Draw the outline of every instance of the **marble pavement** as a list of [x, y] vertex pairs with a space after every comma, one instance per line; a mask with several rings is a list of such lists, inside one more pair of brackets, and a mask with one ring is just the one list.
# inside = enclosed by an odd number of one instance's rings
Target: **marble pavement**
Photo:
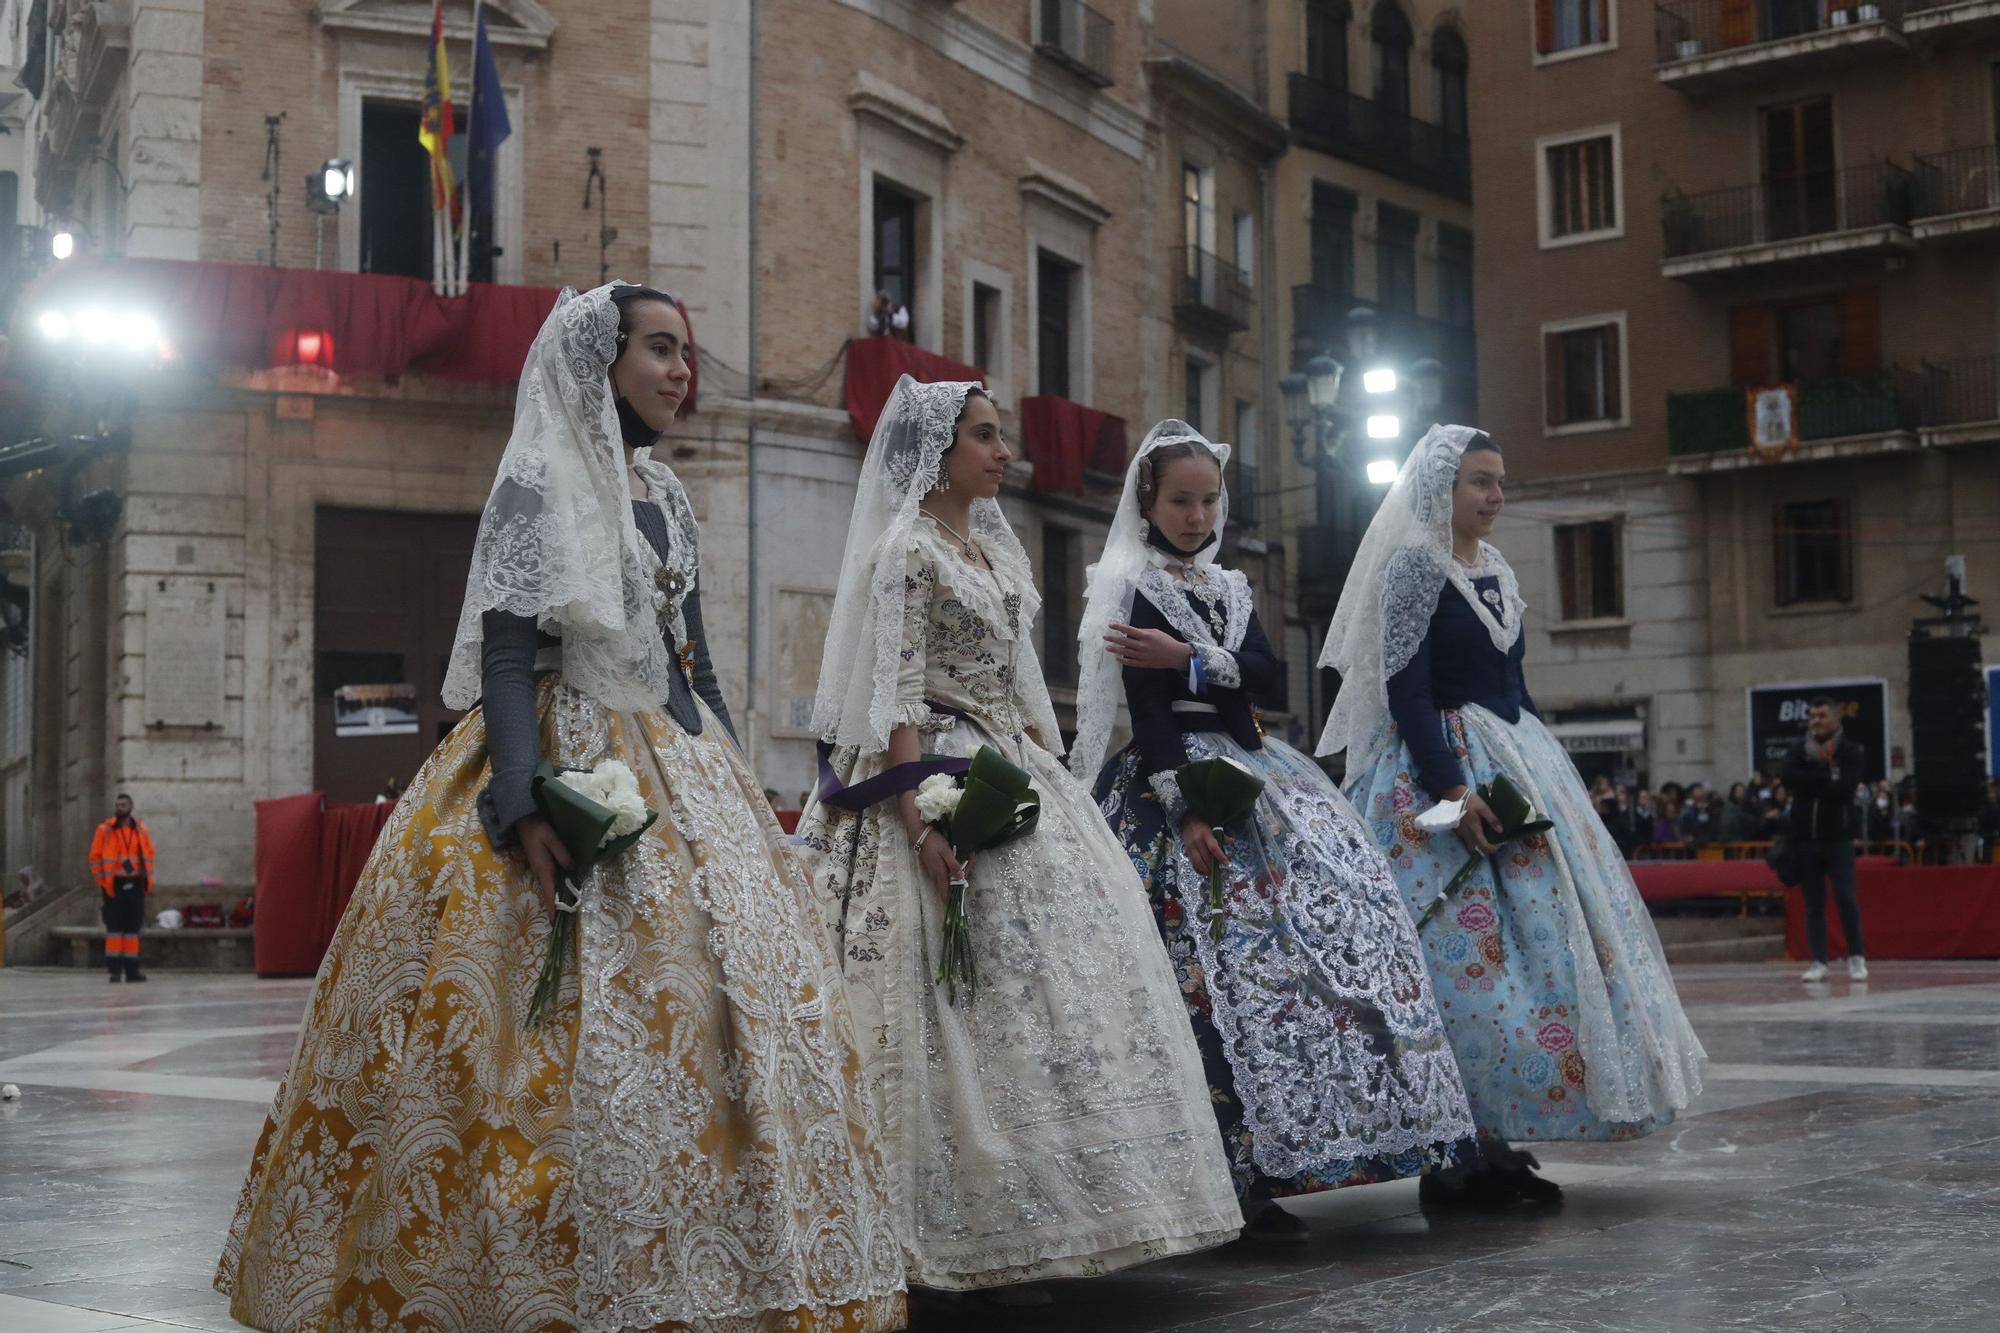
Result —
[[[1424, 1213], [1410, 1183], [1349, 1190], [1294, 1203], [1313, 1228], [1309, 1244], [1276, 1251], [1243, 1245], [1101, 1279], [1051, 1284], [1052, 1304], [1032, 1311], [918, 1296], [912, 1328], [967, 1333], [1019, 1329], [1043, 1333], [1432, 1330], [1995, 1330], [2000, 1315], [2000, 964], [1876, 964], [1869, 984], [1800, 985], [1794, 966], [1722, 965], [1677, 968], [1681, 988], [1713, 1061], [1708, 1092], [1675, 1127], [1638, 1143], [1545, 1148], [1541, 1159], [1569, 1194], [1561, 1209], [1482, 1216]], [[108, 987], [96, 972], [0, 969], [0, 1081], [20, 1085], [22, 1099], [0, 1104], [0, 1332], [23, 1333], [235, 1328], [208, 1278], [275, 1080], [289, 1060], [310, 982], [161, 973], [146, 988]]]

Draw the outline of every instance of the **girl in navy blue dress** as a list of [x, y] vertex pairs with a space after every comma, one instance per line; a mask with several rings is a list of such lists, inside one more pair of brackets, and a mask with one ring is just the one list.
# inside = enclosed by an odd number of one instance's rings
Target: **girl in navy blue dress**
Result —
[[[1407, 1176], [1474, 1155], [1470, 1114], [1415, 939], [1387, 867], [1353, 810], [1312, 760], [1261, 734], [1253, 699], [1274, 687], [1281, 668], [1258, 620], [1248, 579], [1215, 563], [1227, 500], [1221, 475], [1230, 446], [1210, 443], [1182, 421], [1168, 420], [1152, 429], [1130, 468], [1102, 559], [1092, 568], [1083, 627], [1078, 736], [1071, 771], [1096, 778], [1095, 795], [1143, 879], [1181, 986], [1237, 1188], [1255, 1238], [1304, 1239], [1305, 1226], [1271, 1202], [1274, 1198]], [[1183, 801], [1175, 774], [1182, 764], [1222, 756], [1240, 763], [1265, 780], [1255, 813], [1243, 828], [1213, 829]], [[1207, 878], [1219, 861], [1227, 876], [1220, 939], [1213, 937]], [[1122, 697], [1134, 738], [1101, 766]]]
[[[1486, 1151], [1483, 1167], [1462, 1181], [1474, 1201], [1559, 1198], [1555, 1184], [1529, 1174], [1533, 1159], [1507, 1142], [1636, 1138], [1666, 1124], [1700, 1092], [1705, 1054], [1683, 1013], [1655, 931], [1620, 853], [1568, 755], [1543, 725], [1524, 681], [1523, 598], [1501, 552], [1485, 541], [1503, 504], [1505, 462], [1490, 436], [1465, 426], [1437, 426], [1419, 442], [1380, 508], [1354, 560], [1319, 663], [1340, 672], [1341, 684], [1318, 752], [1347, 751], [1348, 790], [1387, 856], [1412, 918], [1422, 917], [1471, 855], [1476, 869], [1418, 931]], [[1495, 847], [1501, 824], [1476, 789], [1504, 774], [1553, 829]]]

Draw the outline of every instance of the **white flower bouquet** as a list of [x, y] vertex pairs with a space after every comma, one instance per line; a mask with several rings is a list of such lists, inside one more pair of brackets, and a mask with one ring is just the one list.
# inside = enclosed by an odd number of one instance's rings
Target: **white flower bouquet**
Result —
[[657, 812], [647, 806], [633, 771], [624, 762], [610, 758], [587, 770], [559, 770], [544, 760], [532, 781], [537, 811], [547, 818], [569, 855], [570, 863], [557, 889], [556, 916], [550, 928], [548, 947], [529, 1008], [528, 1024], [537, 1025], [558, 1000], [564, 968], [575, 947], [579, 884], [597, 865], [624, 853], [635, 844], [657, 819]]
[[[1040, 802], [1026, 771], [1006, 760], [990, 746], [981, 746], [961, 775], [932, 774], [917, 787], [916, 802], [919, 816], [946, 838], [962, 861], [1032, 832], [1038, 822]], [[962, 874], [950, 884], [942, 930], [938, 982], [946, 988], [947, 1004], [955, 1005], [962, 989], [968, 1001], [976, 996], [977, 982], [965, 905], [967, 883]]]

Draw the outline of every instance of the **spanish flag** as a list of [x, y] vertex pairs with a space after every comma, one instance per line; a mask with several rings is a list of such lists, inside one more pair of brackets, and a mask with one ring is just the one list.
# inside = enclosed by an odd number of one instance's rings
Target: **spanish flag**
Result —
[[435, 0], [432, 48], [426, 80], [419, 139], [430, 157], [433, 189], [432, 204], [434, 213], [453, 207], [456, 186], [448, 155], [450, 139], [455, 132], [448, 65], [442, 25], [443, 0]]

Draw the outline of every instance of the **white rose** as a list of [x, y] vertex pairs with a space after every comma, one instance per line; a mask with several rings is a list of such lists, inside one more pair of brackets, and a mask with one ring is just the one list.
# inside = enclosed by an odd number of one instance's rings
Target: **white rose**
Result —
[[934, 824], [952, 814], [960, 801], [963, 789], [951, 775], [935, 774], [923, 780], [917, 791], [916, 804], [920, 818], [926, 823]]

